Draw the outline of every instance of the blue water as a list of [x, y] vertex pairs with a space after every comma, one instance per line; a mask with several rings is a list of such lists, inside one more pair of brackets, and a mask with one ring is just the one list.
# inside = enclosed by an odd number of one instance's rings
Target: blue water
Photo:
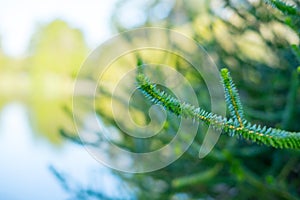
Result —
[[61, 187], [61, 184], [49, 169], [49, 166], [54, 166], [57, 170], [62, 171], [78, 183], [83, 186], [87, 185], [95, 190], [102, 191], [109, 195], [113, 195], [117, 191], [114, 187], [117, 181], [115, 177], [110, 172], [110, 170], [93, 159], [84, 148], [78, 145], [68, 142], [62, 147], [58, 148], [49, 143], [43, 138], [37, 136], [33, 132], [30, 126], [28, 115], [26, 108], [19, 103], [10, 104], [3, 108], [0, 114], [0, 199], [17, 200], [30, 199], [57, 200], [70, 198], [72, 195]]

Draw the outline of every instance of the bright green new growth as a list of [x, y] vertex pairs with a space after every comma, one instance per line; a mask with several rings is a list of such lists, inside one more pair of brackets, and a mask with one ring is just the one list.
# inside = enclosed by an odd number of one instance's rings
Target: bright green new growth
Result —
[[244, 115], [242, 105], [240, 101], [239, 95], [237, 90], [229, 73], [228, 69], [225, 68], [221, 70], [221, 72], [222, 82], [225, 87], [224, 86], [225, 94], [225, 98], [227, 106], [234, 121], [234, 124], [238, 126], [244, 127], [244, 124], [243, 119], [244, 121]]
[[225, 97], [227, 105], [232, 117], [228, 118], [208, 112], [201, 108], [197, 108], [187, 103], [182, 102], [170, 95], [158, 89], [154, 83], [152, 83], [144, 73], [141, 65], [138, 65], [136, 80], [139, 90], [150, 100], [155, 104], [162, 105], [167, 110], [177, 115], [186, 118], [196, 119], [203, 122], [208, 125], [210, 125], [217, 130], [222, 129], [224, 133], [226, 133], [231, 136], [237, 136], [255, 142], [278, 148], [285, 148], [300, 149], [300, 132], [290, 132], [283, 130], [272, 128], [268, 128], [265, 126], [261, 127], [260, 125], [253, 125], [245, 120], [242, 107], [237, 89], [236, 88], [227, 69], [221, 69], [221, 77], [223, 81], [223, 85], [225, 90]]

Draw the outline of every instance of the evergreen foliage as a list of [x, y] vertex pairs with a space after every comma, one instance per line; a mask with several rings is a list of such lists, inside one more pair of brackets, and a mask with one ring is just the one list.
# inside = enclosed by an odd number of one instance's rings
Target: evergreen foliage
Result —
[[[250, 130], [243, 135], [255, 137], [257, 143], [260, 135], [250, 134], [251, 129], [261, 129], [264, 134], [271, 130], [281, 135], [280, 142], [286, 142], [285, 135], [290, 136], [291, 132], [263, 128], [253, 124], [264, 124], [270, 127], [275, 127], [290, 131], [300, 131], [300, 105], [299, 87], [300, 63], [300, 47], [297, 38], [300, 34], [299, 0], [273, 0], [243, 1], [221, 0], [216, 4], [209, 0], [193, 1], [181, 1], [175, 0], [161, 1], [126, 1], [120, 0], [112, 20], [116, 31], [120, 32], [134, 28], [149, 26], [171, 28], [190, 36], [203, 45], [209, 54], [213, 55], [214, 61], [218, 66], [228, 66], [230, 72], [242, 97], [243, 107], [238, 108], [245, 129]], [[276, 149], [235, 138], [244, 136], [235, 131], [233, 137], [228, 137], [224, 134], [220, 137], [217, 144], [207, 157], [201, 160], [197, 157], [199, 148], [203, 139], [201, 132], [206, 130], [206, 126], [199, 126], [198, 133], [190, 147], [178, 160], [167, 167], [151, 173], [130, 175], [113, 171], [130, 187], [134, 189], [134, 199], [275, 199], [300, 199], [300, 161], [299, 150], [289, 149]], [[157, 149], [169, 143], [172, 139], [177, 129], [178, 116], [191, 116], [194, 112], [188, 113], [191, 109], [181, 110], [189, 106], [164, 92], [162, 101], [154, 100], [159, 104], [169, 104], [167, 109], [175, 114], [168, 113], [168, 118], [161, 133], [148, 140], [137, 139], [124, 135], [121, 147], [133, 152], [146, 152]], [[199, 77], [179, 62], [174, 61], [173, 67], [188, 79], [198, 95], [198, 99], [203, 109], [208, 110], [209, 104], [208, 98], [204, 93], [205, 88]], [[140, 89], [150, 99], [154, 101], [151, 95], [160, 97], [163, 89], [155, 85], [146, 77], [141, 68], [136, 78], [153, 93], [149, 94]], [[127, 23], [128, 6], [138, 2], [139, 7], [129, 12], [138, 12], [140, 17], [136, 19], [140, 22], [134, 25]], [[104, 109], [98, 109], [96, 113], [103, 118], [108, 126], [117, 127], [111, 115], [106, 113]], [[145, 112], [152, 103], [145, 101], [144, 96], [137, 94], [138, 102], [143, 104], [138, 108], [144, 115], [144, 119], [148, 117]], [[228, 118], [219, 115], [219, 121], [231, 119], [232, 126], [239, 128], [240, 123], [236, 123], [235, 116], [230, 110]], [[158, 59], [148, 55], [150, 59], [141, 56], [146, 63], [157, 63]], [[124, 38], [127, 45], [137, 41]], [[191, 50], [191, 54], [199, 61], [199, 55]], [[237, 102], [237, 98], [230, 97], [228, 103]], [[226, 130], [222, 127], [225, 134], [231, 134], [230, 129]], [[175, 107], [170, 106], [171, 98], [175, 103]], [[271, 139], [265, 136], [265, 141], [271, 143]], [[138, 41], [144, 41], [148, 38], [137, 38]], [[96, 140], [92, 146], [99, 147]], [[122, 63], [122, 67], [133, 64]], [[121, 105], [123, 99], [117, 98]], [[245, 118], [253, 123], [246, 122]], [[248, 98], [243, 98], [245, 93]], [[103, 96], [110, 94], [106, 92]], [[169, 96], [169, 101], [165, 100]]]
[[296, 7], [296, 6], [291, 5], [281, 0], [265, 0], [266, 3], [279, 10], [285, 14], [292, 15], [300, 15], [299, 9], [298, 11]]
[[228, 69], [225, 68], [221, 70], [221, 77], [223, 81], [223, 85], [225, 92], [225, 97], [227, 105], [231, 115], [228, 119], [224, 117], [208, 112], [201, 108], [197, 108], [185, 102], [181, 102], [177, 99], [163, 91], [159, 90], [144, 74], [141, 66], [138, 66], [138, 71], [136, 79], [139, 91], [140, 89], [144, 95], [155, 104], [161, 105], [167, 110], [181, 117], [196, 119], [203, 122], [208, 125], [212, 125], [216, 129], [223, 129], [225, 133], [231, 136], [239, 136], [248, 140], [278, 148], [289, 148], [300, 149], [300, 132], [290, 132], [283, 130], [272, 128], [268, 128], [265, 126], [261, 127], [260, 125], [252, 124], [244, 119], [243, 111], [238, 92], [233, 82]]

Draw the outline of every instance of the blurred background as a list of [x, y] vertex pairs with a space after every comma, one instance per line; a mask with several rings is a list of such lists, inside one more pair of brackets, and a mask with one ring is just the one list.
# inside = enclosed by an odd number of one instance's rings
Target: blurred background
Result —
[[[296, 150], [283, 150], [267, 147], [222, 135], [214, 149], [205, 159], [198, 159], [198, 151], [203, 139], [203, 133], [207, 127], [200, 126], [196, 140], [182, 157], [167, 167], [155, 172], [134, 175], [111, 170], [93, 159], [82, 145], [77, 135], [72, 116], [72, 97], [74, 81], [81, 65], [92, 50], [115, 34], [135, 28], [153, 26], [173, 29], [199, 42], [207, 51], [219, 68], [228, 67], [240, 93], [247, 119], [254, 123], [280, 128], [291, 131], [300, 131], [300, 98], [299, 75], [297, 68], [300, 64], [299, 38], [300, 34], [300, 3], [296, 0], [288, 0], [288, 5], [275, 0], [188, 0], [104, 1], [89, 0], [85, 1], [26, 1], [13, 0], [0, 3], [0, 150], [0, 199], [7, 199], [300, 199], [300, 152]], [[131, 151], [142, 152], [160, 147], [168, 143], [176, 133], [178, 119], [170, 113], [160, 135], [145, 141], [130, 138], [117, 126], [105, 100], [99, 100], [97, 111], [98, 116], [106, 127], [118, 136], [116, 142]], [[142, 52], [143, 59], [147, 62], [162, 60], [185, 76], [191, 83], [198, 96], [199, 105], [210, 110], [209, 96], [204, 81], [183, 61], [177, 56], [156, 56], [154, 52]], [[149, 123], [148, 109], [152, 105], [136, 92], [130, 105], [131, 113], [136, 122], [143, 125]], [[126, 63], [136, 63], [136, 57], [130, 56], [115, 63], [115, 69], [126, 69]], [[135, 42], [125, 37], [123, 45], [150, 39], [137, 37]], [[112, 99], [110, 88], [98, 92]], [[182, 46], [192, 54], [197, 61], [197, 52]], [[115, 100], [122, 106], [124, 95]], [[83, 103], [82, 113], [86, 112]], [[98, 141], [92, 141], [92, 146]]]

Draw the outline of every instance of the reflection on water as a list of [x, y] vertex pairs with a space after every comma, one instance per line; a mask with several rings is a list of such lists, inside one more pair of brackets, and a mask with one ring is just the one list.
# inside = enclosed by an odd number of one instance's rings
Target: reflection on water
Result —
[[98, 163], [81, 147], [67, 142], [61, 147], [54, 147], [43, 138], [40, 138], [33, 134], [32, 129], [29, 124], [27, 108], [20, 104], [14, 103], [4, 107], [0, 114], [0, 149], [1, 153], [0, 158], [0, 199], [56, 199], [56, 200], [69, 198], [71, 194], [68, 194], [61, 186], [58, 181], [49, 169], [49, 166], [53, 166], [60, 171], [65, 172], [74, 180], [78, 181], [82, 186], [87, 185], [91, 188], [97, 188], [98, 191], [102, 191], [108, 195], [112, 195], [117, 191], [114, 191], [112, 185], [118, 181], [111, 174], [108, 169]]
[[[72, 118], [72, 111], [71, 106], [73, 87], [77, 71], [89, 52], [83, 35], [80, 30], [72, 27], [62, 20], [55, 20], [49, 23], [39, 26], [33, 35], [27, 54], [22, 57], [9, 57], [0, 49], [0, 145], [1, 152], [0, 161], [0, 199], [66, 199], [74, 196], [78, 189], [87, 188], [110, 197], [115, 197], [120, 194], [118, 185], [120, 181], [112, 175], [111, 171], [98, 163], [79, 145], [64, 139], [60, 134], [60, 130], [68, 132], [73, 137], [77, 136]], [[66, 174], [71, 187], [67, 190], [55, 172]], [[86, 107], [82, 106], [84, 111]]]

